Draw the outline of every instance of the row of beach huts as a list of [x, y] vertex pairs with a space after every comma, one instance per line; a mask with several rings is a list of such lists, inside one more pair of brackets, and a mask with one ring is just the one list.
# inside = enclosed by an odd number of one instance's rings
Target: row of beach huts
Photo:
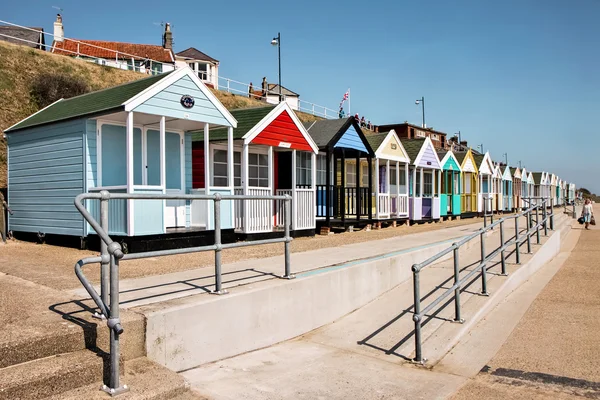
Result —
[[[353, 118], [302, 122], [287, 103], [228, 111], [188, 67], [173, 71], [111, 88], [56, 102], [5, 130], [8, 146], [8, 200], [13, 213], [9, 218], [9, 229], [14, 234], [79, 238], [94, 237], [94, 232], [74, 207], [73, 200], [80, 193], [107, 190], [114, 193], [289, 195], [293, 198], [291, 229], [294, 235], [312, 235], [319, 230], [359, 228], [370, 224], [431, 221], [476, 216], [486, 212], [512, 212], [528, 206], [530, 197], [550, 198], [556, 207], [575, 199], [575, 186], [550, 172], [536, 172], [495, 162], [489, 151], [482, 154], [469, 148], [453, 151], [436, 149], [430, 138], [402, 139], [393, 131], [379, 133], [363, 132]], [[111, 200], [109, 210], [109, 233], [116, 239], [130, 243], [130, 251], [158, 248], [168, 243], [179, 246], [196, 244], [211, 240], [214, 227], [212, 203], [205, 200]], [[268, 236], [282, 231], [284, 223], [282, 201], [277, 200], [223, 201], [221, 219], [224, 241]], [[98, 218], [98, 201], [89, 201], [86, 206]]]

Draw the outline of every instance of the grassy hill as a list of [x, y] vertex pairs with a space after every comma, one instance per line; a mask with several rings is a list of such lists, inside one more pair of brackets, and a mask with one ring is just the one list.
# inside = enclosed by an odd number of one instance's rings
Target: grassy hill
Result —
[[[134, 80], [144, 78], [148, 75], [103, 66], [22, 46], [14, 45], [0, 41], [0, 188], [5, 188], [7, 184], [6, 151], [6, 143], [3, 137], [4, 130], [35, 112], [39, 110], [39, 98], [34, 95], [34, 86], [47, 77], [57, 74], [61, 74], [85, 86], [86, 91], [93, 91], [114, 86]], [[213, 90], [218, 99], [229, 109], [252, 107], [266, 104], [260, 101]], [[308, 114], [297, 113], [302, 121], [312, 121], [320, 118]]]

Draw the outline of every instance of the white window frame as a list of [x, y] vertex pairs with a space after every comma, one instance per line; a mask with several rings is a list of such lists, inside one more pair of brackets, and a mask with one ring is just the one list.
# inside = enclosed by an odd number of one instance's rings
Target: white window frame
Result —
[[[311, 167], [312, 159], [312, 153], [307, 152], [303, 151], [296, 151], [296, 182], [294, 183], [297, 188], [298, 185], [307, 186], [312, 186], [312, 171]], [[302, 170], [307, 178], [304, 183], [299, 183], [302, 175]]]
[[317, 155], [316, 162], [316, 184], [319, 185], [326, 185], [327, 173], [327, 158], [326, 154], [321, 154], [321, 153]]
[[[96, 188], [109, 189], [127, 189], [127, 184], [107, 187], [102, 186], [102, 126], [107, 125], [127, 127], [127, 123], [101, 119], [96, 119], [97, 128], [96, 129], [96, 156], [97, 178], [97, 184]], [[147, 130], [156, 130], [160, 132], [160, 127], [154, 126], [146, 126], [138, 124], [133, 124], [134, 129], [140, 129], [142, 142], [141, 146], [142, 158], [141, 156], [142, 180], [142, 184], [133, 184], [133, 189], [158, 189], [165, 190], [166, 186], [166, 181], [158, 185], [147, 185], [147, 171], [146, 167], [147, 155]], [[165, 129], [165, 135], [167, 132], [176, 133], [180, 136], [181, 190], [185, 193], [185, 135], [184, 131], [177, 129]]]

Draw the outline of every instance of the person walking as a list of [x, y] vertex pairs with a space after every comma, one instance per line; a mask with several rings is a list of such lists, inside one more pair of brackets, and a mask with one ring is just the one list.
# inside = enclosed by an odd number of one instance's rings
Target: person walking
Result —
[[6, 231], [5, 214], [5, 210], [6, 210], [12, 215], [12, 211], [8, 206], [7, 202], [6, 201], [1, 191], [0, 193], [0, 238], [2, 242], [6, 243], [6, 237], [7, 239]]
[[589, 229], [590, 222], [593, 217], [593, 207], [589, 198], [586, 198], [585, 201], [582, 212], [582, 217], [584, 218], [585, 228], [585, 229]]
[[250, 82], [249, 87], [248, 93], [249, 93], [248, 97], [251, 98], [253, 98], [254, 92], [253, 84], [254, 83]]

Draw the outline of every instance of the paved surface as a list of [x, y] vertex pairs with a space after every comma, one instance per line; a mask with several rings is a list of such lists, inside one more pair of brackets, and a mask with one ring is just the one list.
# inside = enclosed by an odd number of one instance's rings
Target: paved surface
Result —
[[[260, 350], [202, 366], [183, 373], [195, 389], [210, 399], [381, 399], [446, 398], [456, 392], [466, 381], [465, 377], [450, 372], [432, 372], [407, 362], [413, 356], [414, 344], [412, 313], [412, 279], [386, 293], [374, 301], [337, 321], [293, 340]], [[446, 323], [453, 317], [453, 307], [451, 306], [432, 316], [423, 329], [424, 347], [432, 354], [434, 349], [443, 347], [448, 337], [448, 330], [457, 332], [460, 326]], [[428, 295], [425, 305], [450, 286], [450, 280], [446, 280], [452, 273], [452, 261], [443, 261], [424, 270], [421, 283], [423, 297]], [[476, 277], [473, 284], [464, 290], [461, 296], [464, 318], [470, 318], [488, 297], [479, 296], [480, 282]], [[480, 256], [479, 245], [460, 252], [464, 274], [469, 272]], [[499, 285], [507, 278], [498, 275], [500, 265], [495, 265], [488, 274], [490, 290]], [[486, 238], [486, 247], [490, 253], [498, 243], [498, 233]], [[517, 267], [511, 264], [509, 270]], [[513, 261], [513, 255], [507, 261]]]
[[[0, 249], [0, 272], [15, 276], [57, 289], [72, 289], [82, 287], [73, 273], [73, 265], [82, 258], [99, 254], [91, 251], [82, 251], [70, 248], [24, 242], [12, 240]], [[349, 244], [362, 243], [432, 231], [442, 231], [448, 228], [482, 223], [482, 219], [475, 218], [436, 224], [426, 224], [340, 234], [295, 239], [291, 244], [292, 252], [304, 252], [318, 249], [333, 248]], [[214, 252], [199, 253], [121, 262], [120, 278], [129, 279], [189, 270], [214, 265]], [[226, 250], [222, 252], [223, 263], [229, 264], [244, 260], [269, 258], [283, 254], [283, 243]], [[99, 282], [99, 269], [97, 265], [91, 265], [84, 268], [91, 282]]]
[[[600, 399], [600, 291], [597, 286], [600, 279], [600, 230], [594, 229], [589, 231], [581, 231], [577, 244], [563, 266], [533, 302], [506, 342], [501, 347], [496, 355], [478, 375], [464, 386], [453, 399], [513, 399], [574, 399], [579, 398]], [[577, 224], [574, 229], [582, 230]]]
[[[480, 228], [482, 224], [476, 223], [463, 226], [456, 226], [373, 241], [340, 245], [333, 248], [320, 248], [315, 250], [293, 253], [291, 257], [292, 273], [300, 276], [305, 273], [359, 260], [378, 256], [415, 250], [447, 242], [449, 246], [452, 241], [469, 234]], [[122, 307], [129, 308], [181, 297], [208, 293], [214, 289], [214, 265], [172, 273], [133, 279], [122, 279], [120, 285]], [[229, 289], [262, 281], [276, 279], [284, 273], [284, 255], [240, 261], [222, 265], [223, 288]], [[73, 295], [86, 298], [87, 294], [82, 287], [71, 291]], [[407, 232], [411, 232], [411, 228], [389, 228], [392, 229], [403, 229]], [[279, 252], [282, 253], [283, 245], [279, 244]], [[126, 269], [128, 262], [122, 262]]]

